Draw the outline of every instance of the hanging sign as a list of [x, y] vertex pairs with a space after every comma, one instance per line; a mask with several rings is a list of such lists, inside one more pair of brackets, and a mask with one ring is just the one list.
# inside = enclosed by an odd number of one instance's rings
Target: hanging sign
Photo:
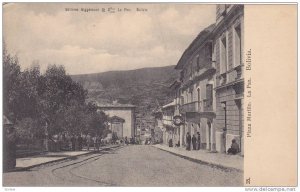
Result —
[[183, 124], [184, 122], [183, 117], [178, 115], [173, 117], [173, 121], [174, 125], [178, 126]]

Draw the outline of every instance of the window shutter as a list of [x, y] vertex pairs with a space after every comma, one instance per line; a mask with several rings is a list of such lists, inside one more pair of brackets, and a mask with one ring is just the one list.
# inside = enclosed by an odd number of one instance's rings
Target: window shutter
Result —
[[213, 89], [213, 85], [211, 84], [207, 84], [206, 87], [206, 99], [211, 100], [212, 98], [213, 92], [212, 94]]

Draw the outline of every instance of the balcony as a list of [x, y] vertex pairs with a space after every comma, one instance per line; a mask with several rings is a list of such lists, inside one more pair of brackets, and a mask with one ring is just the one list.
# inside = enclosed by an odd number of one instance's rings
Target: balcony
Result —
[[242, 99], [244, 98], [244, 93], [239, 93], [235, 95], [235, 100]]
[[213, 111], [213, 100], [211, 99], [205, 99], [203, 105], [204, 103], [203, 107], [203, 111], [205, 112], [209, 112]]
[[201, 102], [197, 101], [189, 103], [188, 103], [181, 105], [179, 109], [180, 113], [193, 112], [200, 112], [201, 110]]

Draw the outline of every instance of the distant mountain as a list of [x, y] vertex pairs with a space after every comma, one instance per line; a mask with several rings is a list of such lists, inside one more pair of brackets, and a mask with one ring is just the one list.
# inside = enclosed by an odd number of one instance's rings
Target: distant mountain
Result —
[[172, 98], [170, 97], [171, 91], [169, 87], [179, 76], [179, 72], [173, 68], [176, 66], [169, 66], [165, 67], [146, 68], [124, 71], [113, 71], [100, 73], [79, 75], [71, 75], [72, 79], [82, 84], [88, 91], [88, 99], [100, 102], [101, 103], [110, 103], [116, 99], [120, 103], [125, 103], [137, 105], [137, 115], [143, 118], [148, 118], [157, 105], [157, 101], [161, 105], [171, 102]]

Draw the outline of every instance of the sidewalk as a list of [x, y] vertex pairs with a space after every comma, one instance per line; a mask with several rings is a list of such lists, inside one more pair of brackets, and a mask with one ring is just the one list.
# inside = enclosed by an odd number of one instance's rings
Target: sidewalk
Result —
[[[16, 160], [16, 167], [14, 171], [26, 170], [34, 167], [48, 163], [60, 161], [73, 158], [80, 156], [97, 152], [93, 148], [89, 151], [85, 150], [81, 151], [70, 151], [50, 152], [46, 152], [42, 154], [36, 155], [30, 157], [18, 158]], [[113, 148], [118, 146], [112, 145], [114, 146], [104, 146], [98, 150], [100, 151], [104, 150], [108, 148]]]
[[185, 158], [214, 166], [221, 167], [219, 168], [232, 169], [237, 170], [243, 172], [244, 168], [244, 158], [238, 155], [227, 155], [223, 153], [216, 153], [210, 152], [206, 150], [188, 151], [183, 148], [181, 148], [169, 147], [165, 145], [158, 144], [156, 145], [152, 145], [152, 146], [157, 148], [180, 156]]

